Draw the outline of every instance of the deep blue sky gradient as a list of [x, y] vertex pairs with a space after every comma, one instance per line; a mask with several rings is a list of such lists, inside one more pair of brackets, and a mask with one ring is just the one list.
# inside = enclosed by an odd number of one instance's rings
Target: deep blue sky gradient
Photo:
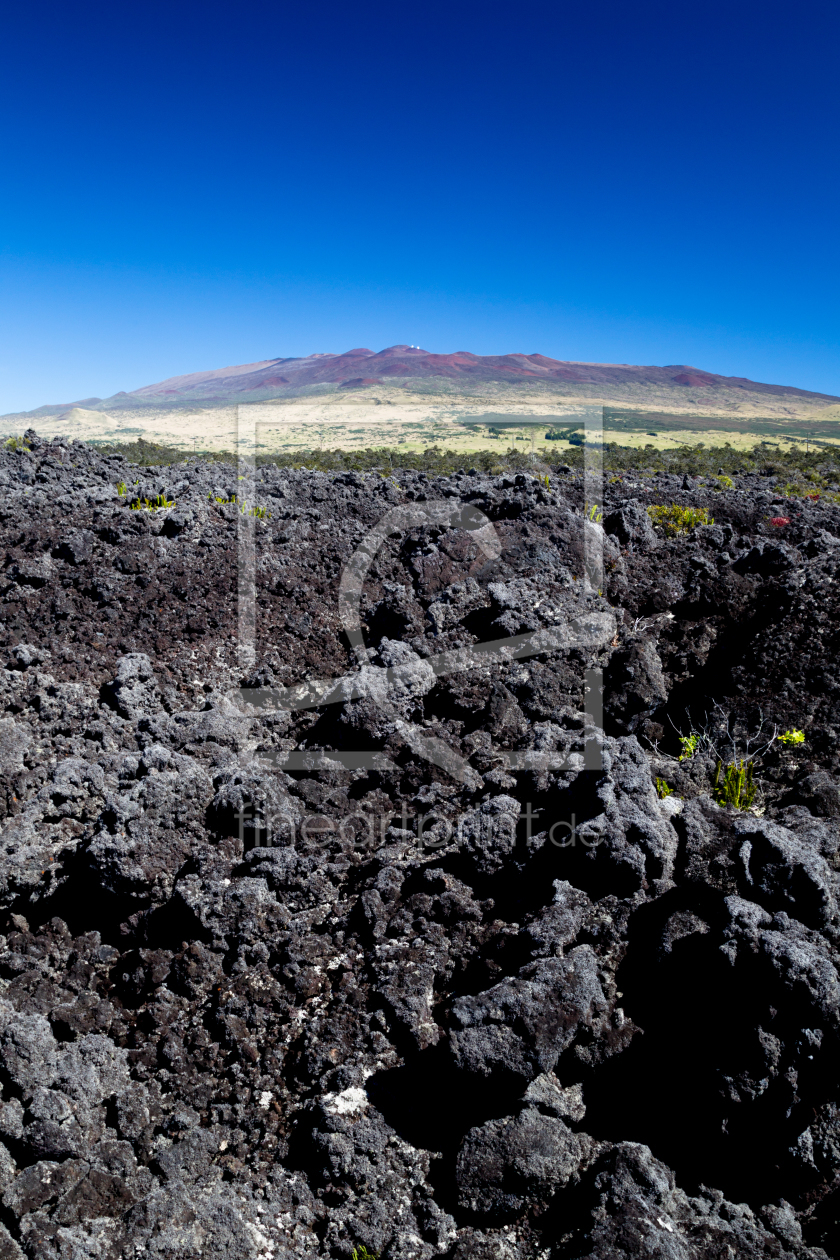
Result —
[[135, 388], [170, 375], [272, 357], [408, 342], [436, 351], [536, 352], [568, 359], [644, 363], [689, 363], [716, 371], [840, 394], [838, 270], [838, 6], [833, 3], [649, 3], [495, 5], [467, 3], [383, 4], [110, 4], [82, 1], [6, 10], [0, 42], [0, 412]]

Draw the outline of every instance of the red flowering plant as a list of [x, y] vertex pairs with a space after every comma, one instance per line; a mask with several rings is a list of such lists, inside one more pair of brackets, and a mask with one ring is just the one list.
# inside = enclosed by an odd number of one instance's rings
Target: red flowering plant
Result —
[[790, 518], [786, 517], [778, 516], [769, 519], [769, 524], [776, 527], [783, 527], [790, 524]]

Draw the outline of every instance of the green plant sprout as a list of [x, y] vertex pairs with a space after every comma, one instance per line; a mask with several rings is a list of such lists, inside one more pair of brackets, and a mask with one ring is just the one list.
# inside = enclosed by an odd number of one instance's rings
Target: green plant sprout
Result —
[[752, 808], [760, 791], [759, 784], [753, 776], [763, 757], [778, 739], [785, 744], [804, 742], [804, 733], [793, 730], [778, 736], [775, 726], [771, 733], [765, 730], [765, 718], [760, 711], [758, 728], [751, 732], [736, 724], [733, 728], [733, 718], [719, 703], [715, 702], [704, 726], [687, 736], [678, 735], [682, 751], [678, 760], [682, 761], [692, 756], [702, 748], [714, 756], [715, 771], [711, 791], [718, 804], [744, 811]]
[[144, 510], [155, 511], [159, 509], [166, 509], [175, 506], [175, 500], [168, 500], [164, 494], [159, 493], [156, 498], [151, 500], [147, 497], [141, 501], [139, 497], [129, 505], [132, 510]]
[[664, 799], [673, 794], [672, 790], [664, 779], [660, 777], [656, 777], [655, 783], [658, 796], [660, 799]]
[[654, 525], [660, 528], [669, 538], [687, 534], [699, 525], [709, 525], [714, 524], [714, 518], [710, 517], [707, 508], [698, 508], [682, 507], [676, 504], [669, 505], [652, 505], [647, 507], [647, 511], [651, 518]]
[[603, 519], [603, 512], [597, 504], [591, 504], [586, 510], [586, 518], [595, 523], [600, 523]]
[[265, 506], [255, 506], [249, 507], [246, 501], [242, 501], [240, 505], [240, 510], [241, 514], [261, 519], [265, 519], [270, 517], [270, 513]]
[[352, 1254], [352, 1260], [378, 1260], [379, 1254], [380, 1253], [369, 1251], [364, 1244], [354, 1248]]
[[249, 507], [245, 500], [238, 500], [235, 494], [229, 498], [225, 498], [220, 496], [214, 496], [210, 493], [208, 499], [224, 505], [234, 505], [238, 506], [241, 514], [265, 520], [270, 518], [271, 514], [265, 506], [259, 506]]
[[117, 492], [120, 497], [124, 497], [126, 495], [128, 487], [123, 481], [119, 481], [116, 486]]
[[759, 789], [753, 780], [753, 763], [744, 759], [739, 762], [737, 759], [724, 768], [722, 760], [718, 762], [714, 783], [715, 800], [722, 806], [730, 805], [739, 810], [749, 809]]

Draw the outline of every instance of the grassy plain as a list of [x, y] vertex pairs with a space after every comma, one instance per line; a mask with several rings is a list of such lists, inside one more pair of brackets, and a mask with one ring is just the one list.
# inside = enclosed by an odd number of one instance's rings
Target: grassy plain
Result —
[[138, 440], [175, 446], [186, 452], [234, 450], [239, 434], [256, 433], [257, 450], [264, 454], [330, 449], [357, 450], [386, 447], [418, 452], [436, 446], [466, 456], [472, 451], [516, 448], [525, 452], [545, 446], [559, 453], [572, 448], [567, 441], [546, 442], [546, 434], [553, 428], [583, 428], [585, 413], [603, 415], [604, 441], [656, 450], [700, 444], [747, 450], [762, 441], [780, 449], [840, 441], [840, 406], [802, 409], [801, 414], [743, 414], [727, 411], [658, 410], [588, 398], [548, 397], [545, 392], [495, 389], [482, 396], [377, 387], [353, 393], [337, 391], [261, 403], [235, 404], [123, 407], [110, 411], [73, 407], [60, 412], [29, 417], [2, 417], [6, 434], [20, 433], [31, 423], [42, 435], [121, 443]]

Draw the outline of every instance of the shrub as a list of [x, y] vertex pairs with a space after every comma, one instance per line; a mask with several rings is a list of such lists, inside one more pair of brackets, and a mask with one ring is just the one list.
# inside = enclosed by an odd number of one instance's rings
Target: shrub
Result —
[[545, 434], [545, 439], [551, 441], [557, 441], [564, 440], [574, 445], [582, 445], [585, 440], [584, 436], [580, 431], [579, 426], [564, 428], [553, 425]]
[[758, 788], [753, 779], [753, 761], [735, 759], [724, 768], [722, 761], [718, 761], [714, 784], [714, 797], [721, 806], [731, 805], [740, 810], [746, 810], [753, 804]]
[[680, 736], [681, 752], [679, 758], [680, 762], [687, 760], [694, 756], [698, 748], [700, 741], [700, 736], [694, 733], [688, 736]]
[[674, 503], [670, 506], [662, 505], [651, 505], [646, 509], [654, 525], [661, 529], [668, 537], [675, 537], [687, 534], [699, 525], [713, 524], [715, 519], [710, 517], [707, 508], [698, 508], [682, 507]]
[[721, 490], [726, 489], [732, 489], [734, 484], [732, 478], [726, 475], [718, 475], [714, 478], [718, 484], [718, 488]]
[[24, 436], [12, 436], [6, 440], [5, 445], [7, 449], [14, 450], [18, 450], [31, 451], [31, 447]]
[[134, 442], [121, 443], [92, 439], [85, 444], [101, 455], [119, 454], [129, 463], [146, 466], [160, 466], [184, 463], [195, 458], [206, 463], [236, 463], [236, 454], [228, 451], [213, 452], [198, 450], [186, 450], [180, 447], [152, 442], [139, 438]]
[[664, 799], [673, 794], [672, 790], [664, 779], [657, 777], [655, 781], [657, 793], [660, 799]]
[[[837, 480], [840, 447], [828, 441], [814, 445], [809, 453], [802, 446], [783, 451], [762, 442], [750, 450], [736, 450], [729, 445], [680, 445], [672, 448], [640, 450], [613, 442], [603, 443], [604, 469], [614, 473], [644, 468], [693, 475], [739, 475], [752, 472], [767, 476], [814, 478], [823, 489], [826, 475], [832, 481]], [[463, 466], [464, 454], [435, 447], [422, 452], [408, 452], [398, 447], [358, 450], [324, 449], [295, 452], [258, 453], [256, 465], [272, 464], [280, 467], [320, 469], [324, 471], [396, 469], [415, 469], [431, 475], [448, 474]], [[102, 454], [120, 454], [133, 464], [158, 465], [183, 463], [196, 457], [206, 463], [236, 464], [236, 454], [230, 451], [194, 451], [140, 440], [124, 444], [93, 440], [85, 444]], [[487, 450], [470, 453], [470, 463], [481, 472], [495, 473], [535, 468], [528, 452], [511, 448], [506, 452]], [[577, 441], [562, 451], [563, 461], [579, 471], [584, 467], [584, 432], [572, 430]], [[550, 438], [540, 454], [545, 464], [557, 460], [558, 451], [548, 449], [556, 439]], [[606, 407], [605, 422], [622, 414]], [[489, 435], [496, 439], [504, 437], [504, 430], [497, 426]]]
[[801, 744], [805, 742], [805, 736], [802, 730], [793, 729], [778, 736], [778, 741], [782, 744], [788, 746]]

